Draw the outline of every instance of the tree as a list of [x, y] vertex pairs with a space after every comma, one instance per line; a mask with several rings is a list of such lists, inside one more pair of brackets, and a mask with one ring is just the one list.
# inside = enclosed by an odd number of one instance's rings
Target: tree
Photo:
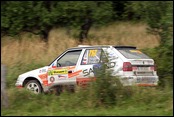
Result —
[[[80, 30], [80, 28], [88, 18], [92, 19], [92, 22], [96, 24], [104, 24], [111, 21], [112, 13], [113, 9], [112, 8], [112, 2], [108, 1], [109, 2], [103, 1], [9, 1], [5, 2], [1, 2], [1, 19], [2, 17], [1, 24], [1, 29], [3, 33], [11, 35], [11, 36], [19, 34], [19, 32], [24, 31], [32, 32], [32, 33], [41, 35], [43, 39], [47, 42], [48, 40], [48, 36], [49, 32], [52, 28], [56, 26], [71, 27], [79, 27]], [[86, 37], [91, 25], [90, 23], [90, 25], [85, 33]]]
[[[160, 45], [154, 49], [155, 52], [153, 56], [157, 63], [158, 67], [158, 75], [160, 76], [160, 80], [163, 81], [164, 81], [168, 80], [172, 85], [170, 86], [173, 86], [173, 64], [173, 1], [147, 1], [143, 2], [130, 2], [132, 3], [128, 5], [130, 9], [134, 12], [134, 16], [139, 17], [141, 17], [139, 18], [147, 23], [149, 27], [148, 30], [149, 33], [155, 34], [160, 36]], [[164, 85], [164, 82], [162, 82], [161, 85]]]

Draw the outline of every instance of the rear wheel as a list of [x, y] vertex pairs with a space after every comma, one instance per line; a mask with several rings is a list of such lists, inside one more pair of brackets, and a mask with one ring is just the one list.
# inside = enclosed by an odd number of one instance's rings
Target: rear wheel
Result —
[[25, 88], [35, 93], [36, 94], [38, 94], [42, 92], [42, 88], [40, 84], [37, 80], [30, 80], [25, 86]]

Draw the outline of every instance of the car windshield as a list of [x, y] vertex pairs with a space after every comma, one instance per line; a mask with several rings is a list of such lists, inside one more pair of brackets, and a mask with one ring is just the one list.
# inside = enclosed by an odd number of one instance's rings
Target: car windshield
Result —
[[140, 51], [140, 50], [128, 48], [125, 49], [121, 48], [123, 49], [118, 49], [119, 52], [125, 57], [129, 59], [152, 59], [150, 57]]

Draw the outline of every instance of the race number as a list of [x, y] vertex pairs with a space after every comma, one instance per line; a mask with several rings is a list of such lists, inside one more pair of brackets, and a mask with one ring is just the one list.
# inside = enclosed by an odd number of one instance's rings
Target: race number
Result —
[[96, 56], [97, 52], [97, 50], [90, 50], [89, 52], [89, 56], [92, 57]]

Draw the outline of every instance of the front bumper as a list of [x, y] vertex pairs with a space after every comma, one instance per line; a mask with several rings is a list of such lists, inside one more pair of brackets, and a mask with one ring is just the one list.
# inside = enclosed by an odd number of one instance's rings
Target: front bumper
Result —
[[15, 84], [16, 87], [19, 88], [23, 88], [23, 86], [22, 82], [23, 81], [17, 80]]

